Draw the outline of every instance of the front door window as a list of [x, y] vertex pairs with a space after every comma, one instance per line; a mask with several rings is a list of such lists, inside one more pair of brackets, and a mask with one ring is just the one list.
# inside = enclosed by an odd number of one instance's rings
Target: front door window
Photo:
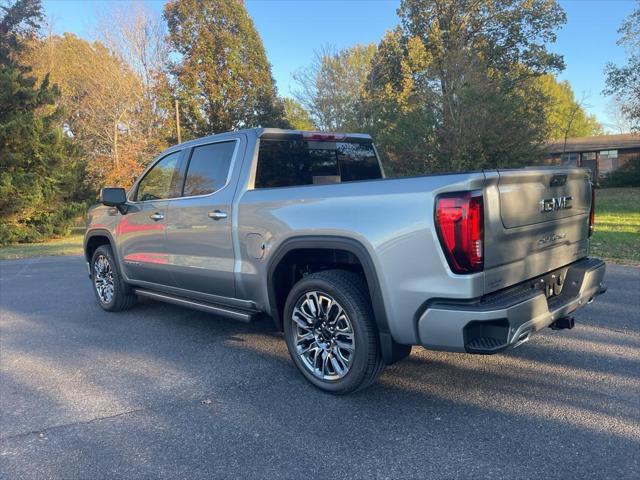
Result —
[[180, 156], [180, 152], [175, 152], [165, 157], [155, 164], [145, 175], [143, 179], [139, 182], [136, 194], [135, 201], [146, 201], [166, 199], [174, 196], [178, 161]]

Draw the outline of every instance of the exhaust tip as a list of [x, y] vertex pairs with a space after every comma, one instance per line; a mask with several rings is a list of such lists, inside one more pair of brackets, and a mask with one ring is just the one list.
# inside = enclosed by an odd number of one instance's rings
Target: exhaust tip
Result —
[[575, 321], [574, 317], [562, 317], [553, 322], [549, 327], [554, 330], [568, 329], [572, 329], [575, 325]]

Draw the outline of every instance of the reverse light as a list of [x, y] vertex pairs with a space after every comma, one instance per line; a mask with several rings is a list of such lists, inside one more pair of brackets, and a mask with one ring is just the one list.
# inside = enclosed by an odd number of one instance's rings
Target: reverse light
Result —
[[595, 188], [592, 184], [591, 187], [591, 204], [589, 216], [589, 230], [588, 234], [589, 238], [593, 234], [595, 227]]
[[471, 273], [483, 270], [484, 262], [484, 217], [483, 198], [481, 193], [469, 192], [455, 192], [457, 193], [438, 195], [436, 202], [435, 221], [439, 239], [450, 267], [454, 273]]

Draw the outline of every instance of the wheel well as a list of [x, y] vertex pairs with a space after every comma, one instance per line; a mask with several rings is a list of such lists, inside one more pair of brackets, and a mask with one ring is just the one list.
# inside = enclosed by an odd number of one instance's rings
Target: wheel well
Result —
[[[307, 242], [305, 246], [300, 245], [289, 250], [284, 250], [281, 259], [277, 253], [275, 259], [280, 258], [269, 271], [269, 295], [273, 318], [276, 328], [282, 329], [283, 312], [287, 296], [294, 284], [304, 276], [318, 271], [337, 268], [351, 271], [359, 275], [365, 283], [370, 300], [371, 300], [377, 326], [383, 358], [386, 364], [392, 364], [409, 355], [411, 351], [411, 345], [405, 345], [396, 343], [389, 332], [380, 289], [372, 262], [363, 249], [353, 242], [346, 240], [340, 241], [335, 239], [322, 237], [315, 237], [298, 241]], [[328, 244], [332, 246], [323, 246]]]
[[90, 262], [94, 252], [99, 247], [103, 245], [110, 245], [110, 241], [107, 236], [99, 235], [95, 235], [88, 239], [85, 249], [85, 256], [86, 260]]
[[278, 328], [282, 328], [282, 321], [284, 308], [288, 294], [292, 288], [300, 279], [309, 274], [328, 269], [341, 269], [350, 271], [360, 276], [366, 285], [367, 281], [362, 264], [356, 255], [346, 250], [327, 248], [300, 248], [288, 252], [278, 263], [271, 276], [275, 305], [271, 305], [277, 315], [274, 319]]

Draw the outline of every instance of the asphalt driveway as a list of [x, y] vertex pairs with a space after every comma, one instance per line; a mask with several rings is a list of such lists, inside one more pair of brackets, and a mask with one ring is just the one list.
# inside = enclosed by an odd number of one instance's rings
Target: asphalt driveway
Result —
[[4, 479], [39, 478], [379, 478], [637, 478], [640, 467], [640, 268], [609, 266], [607, 281], [610, 291], [576, 316], [577, 327], [570, 331], [546, 331], [518, 349], [490, 357], [431, 352], [416, 347], [409, 359], [387, 369], [376, 386], [349, 397], [335, 397], [319, 392], [304, 381], [289, 360], [283, 337], [266, 322], [247, 325], [147, 300], [129, 312], [106, 314], [96, 305], [81, 257], [65, 257], [0, 262], [0, 477]]

